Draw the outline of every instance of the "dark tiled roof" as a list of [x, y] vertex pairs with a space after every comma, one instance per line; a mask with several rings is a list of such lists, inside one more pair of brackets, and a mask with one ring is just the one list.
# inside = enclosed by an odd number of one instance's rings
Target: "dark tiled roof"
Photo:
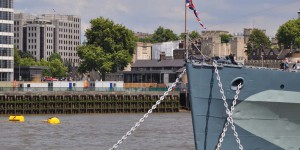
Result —
[[180, 69], [175, 72], [177, 73], [179, 73], [183, 72], [184, 69], [186, 69], [186, 67], [184, 67], [180, 68]]
[[184, 66], [185, 62], [184, 59], [167, 59], [165, 60], [160, 60], [162, 61], [156, 60], [138, 60], [134, 63], [130, 66], [132, 67], [136, 67], [134, 68], [141, 67], [180, 67]]
[[287, 57], [288, 54], [290, 54], [290, 50], [281, 50], [279, 53], [277, 58], [280, 59], [285, 59], [283, 58]]

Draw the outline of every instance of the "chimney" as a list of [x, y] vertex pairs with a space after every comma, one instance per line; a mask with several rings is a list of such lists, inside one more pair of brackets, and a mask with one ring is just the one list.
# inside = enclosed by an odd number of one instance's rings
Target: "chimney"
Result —
[[165, 60], [165, 52], [161, 52], [160, 54], [160, 58], [159, 61], [164, 60]]
[[184, 43], [183, 42], [185, 41], [180, 41], [179, 44], [179, 48], [184, 48]]
[[299, 8], [298, 14], [298, 18], [300, 18], [300, 10]]

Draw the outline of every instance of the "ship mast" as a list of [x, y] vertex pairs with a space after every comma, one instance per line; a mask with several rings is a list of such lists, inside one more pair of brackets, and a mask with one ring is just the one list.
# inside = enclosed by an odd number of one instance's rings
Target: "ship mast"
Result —
[[184, 7], [185, 5], [185, 26], [184, 33], [186, 33], [186, 21], [187, 13], [186, 0], [184, 0], [185, 4]]
[[184, 47], [184, 48], [186, 52], [186, 60], [188, 60], [188, 41], [187, 26], [187, 22], [186, 24], [187, 20], [187, 11], [186, 0], [184, 0], [185, 6], [184, 4], [185, 8], [185, 21], [184, 25], [185, 27], [184, 31], [185, 35], [185, 39], [184, 42], [185, 40]]

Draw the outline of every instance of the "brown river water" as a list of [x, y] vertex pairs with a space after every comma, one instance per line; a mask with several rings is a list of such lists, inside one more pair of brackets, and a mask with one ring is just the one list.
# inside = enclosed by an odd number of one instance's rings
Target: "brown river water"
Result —
[[[57, 125], [51, 125], [42, 121], [55, 116], [53, 115], [25, 115], [25, 123], [13, 122], [8, 122], [8, 116], [0, 116], [0, 150], [107, 150], [110, 148], [141, 118], [145, 114], [75, 114], [77, 115], [54, 115], [61, 120], [61, 124]], [[158, 113], [150, 114], [148, 118], [142, 123], [140, 127], [119, 146], [116, 150], [195, 150], [192, 125], [191, 112], [181, 112], [179, 113]]]

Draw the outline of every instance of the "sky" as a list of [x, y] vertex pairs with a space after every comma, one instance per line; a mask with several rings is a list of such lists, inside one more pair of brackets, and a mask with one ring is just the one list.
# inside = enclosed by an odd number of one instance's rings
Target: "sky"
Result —
[[[29, 13], [34, 15], [45, 14], [77, 15], [81, 17], [82, 32], [81, 33], [84, 39], [85, 30], [90, 26], [89, 20], [101, 17], [107, 18], [113, 21], [117, 24], [121, 24], [135, 32], [139, 32], [152, 33], [160, 26], [174, 31], [174, 33], [179, 34], [184, 32], [185, 19], [185, 0], [14, 0], [14, 6], [15, 12]], [[199, 17], [208, 30], [219, 30], [228, 31], [232, 34], [237, 33], [242, 33], [244, 28], [253, 28], [266, 29], [266, 34], [271, 37], [275, 36], [278, 28], [283, 24], [289, 20], [299, 18], [297, 13], [300, 9], [300, 0], [193, 0], [195, 6], [199, 14]], [[205, 30], [200, 26], [191, 10], [187, 10], [187, 30], [201, 32]]]

